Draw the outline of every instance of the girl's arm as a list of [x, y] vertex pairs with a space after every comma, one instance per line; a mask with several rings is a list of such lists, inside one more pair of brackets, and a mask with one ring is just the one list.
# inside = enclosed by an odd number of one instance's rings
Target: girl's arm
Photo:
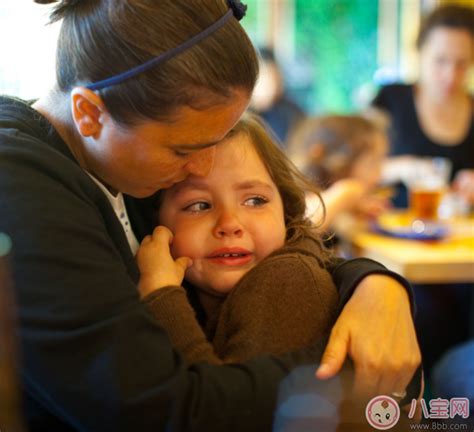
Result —
[[169, 336], [173, 347], [183, 354], [188, 365], [203, 361], [214, 364], [222, 364], [221, 360], [216, 356], [211, 345], [207, 340], [195, 316], [194, 311], [188, 301], [185, 290], [180, 285], [183, 279], [185, 270], [191, 262], [189, 258], [183, 257], [174, 260], [170, 253], [169, 245], [173, 238], [171, 231], [165, 227], [159, 226], [154, 229], [153, 234], [144, 238], [137, 253], [137, 261], [140, 271], [140, 279], [138, 287], [142, 299], [149, 307], [154, 317]]
[[221, 309], [213, 343], [215, 352], [227, 361], [241, 362], [266, 353], [279, 354], [308, 346], [319, 340], [326, 338], [336, 317], [338, 301], [337, 291], [328, 272], [323, 269], [315, 257], [307, 250], [293, 246], [281, 249], [264, 260], [246, 274], [229, 295]]
[[174, 348], [182, 354], [189, 365], [200, 362], [205, 362], [213, 364], [222, 364], [223, 362], [215, 353], [212, 345], [210, 344], [196, 318], [195, 312], [189, 303], [184, 288], [180, 286], [170, 286], [157, 290], [146, 296], [143, 300], [149, 307], [153, 316], [161, 326], [167, 333]]
[[316, 248], [312, 241], [308, 241], [307, 247], [285, 247], [264, 260], [245, 275], [225, 300], [220, 311], [212, 344], [208, 342], [189, 303], [184, 288], [177, 286], [164, 287], [148, 295], [144, 299], [158, 323], [167, 331], [174, 347], [183, 354], [188, 364], [204, 361], [215, 364], [242, 362], [264, 354], [280, 354], [305, 347], [328, 335], [336, 315], [338, 300], [337, 292], [329, 274], [320, 264], [312, 252]]

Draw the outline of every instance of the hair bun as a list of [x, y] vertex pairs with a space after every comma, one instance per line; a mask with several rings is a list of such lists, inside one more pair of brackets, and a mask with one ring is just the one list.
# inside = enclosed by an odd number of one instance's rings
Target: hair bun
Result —
[[234, 17], [239, 21], [246, 15], [247, 5], [246, 5], [242, 3], [238, 0], [227, 0], [227, 2], [228, 6], [232, 9]]

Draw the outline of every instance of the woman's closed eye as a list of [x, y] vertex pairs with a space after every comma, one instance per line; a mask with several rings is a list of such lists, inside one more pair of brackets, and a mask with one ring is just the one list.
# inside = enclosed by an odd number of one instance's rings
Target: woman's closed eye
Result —
[[180, 158], [184, 158], [188, 156], [189, 156], [190, 152], [182, 151], [176, 149], [172, 151], [176, 154], [174, 155]]
[[269, 201], [268, 199], [262, 196], [252, 196], [244, 201], [244, 205], [246, 206], [253, 207], [261, 207], [268, 203]]
[[183, 211], [191, 213], [197, 213], [205, 211], [211, 208], [211, 204], [205, 201], [199, 201], [191, 203], [183, 208]]

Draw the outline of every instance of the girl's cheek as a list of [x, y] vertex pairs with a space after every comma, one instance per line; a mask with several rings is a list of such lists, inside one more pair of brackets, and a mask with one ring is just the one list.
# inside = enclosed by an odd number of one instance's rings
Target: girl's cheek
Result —
[[196, 236], [193, 230], [188, 230], [181, 228], [177, 227], [175, 231], [173, 241], [170, 248], [172, 257], [176, 259], [180, 257], [185, 256], [192, 258], [195, 254], [196, 244]]

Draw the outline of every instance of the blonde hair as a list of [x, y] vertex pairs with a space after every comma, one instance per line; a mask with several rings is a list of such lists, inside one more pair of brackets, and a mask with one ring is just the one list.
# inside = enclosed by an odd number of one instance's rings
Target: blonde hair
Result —
[[359, 157], [373, 148], [374, 144], [374, 134], [386, 134], [386, 119], [380, 118], [368, 118], [361, 115], [329, 115], [324, 116], [308, 118], [303, 121], [290, 139], [289, 147], [292, 157], [296, 162], [298, 166], [313, 182], [321, 187], [326, 188], [335, 182], [349, 176], [354, 163]]

